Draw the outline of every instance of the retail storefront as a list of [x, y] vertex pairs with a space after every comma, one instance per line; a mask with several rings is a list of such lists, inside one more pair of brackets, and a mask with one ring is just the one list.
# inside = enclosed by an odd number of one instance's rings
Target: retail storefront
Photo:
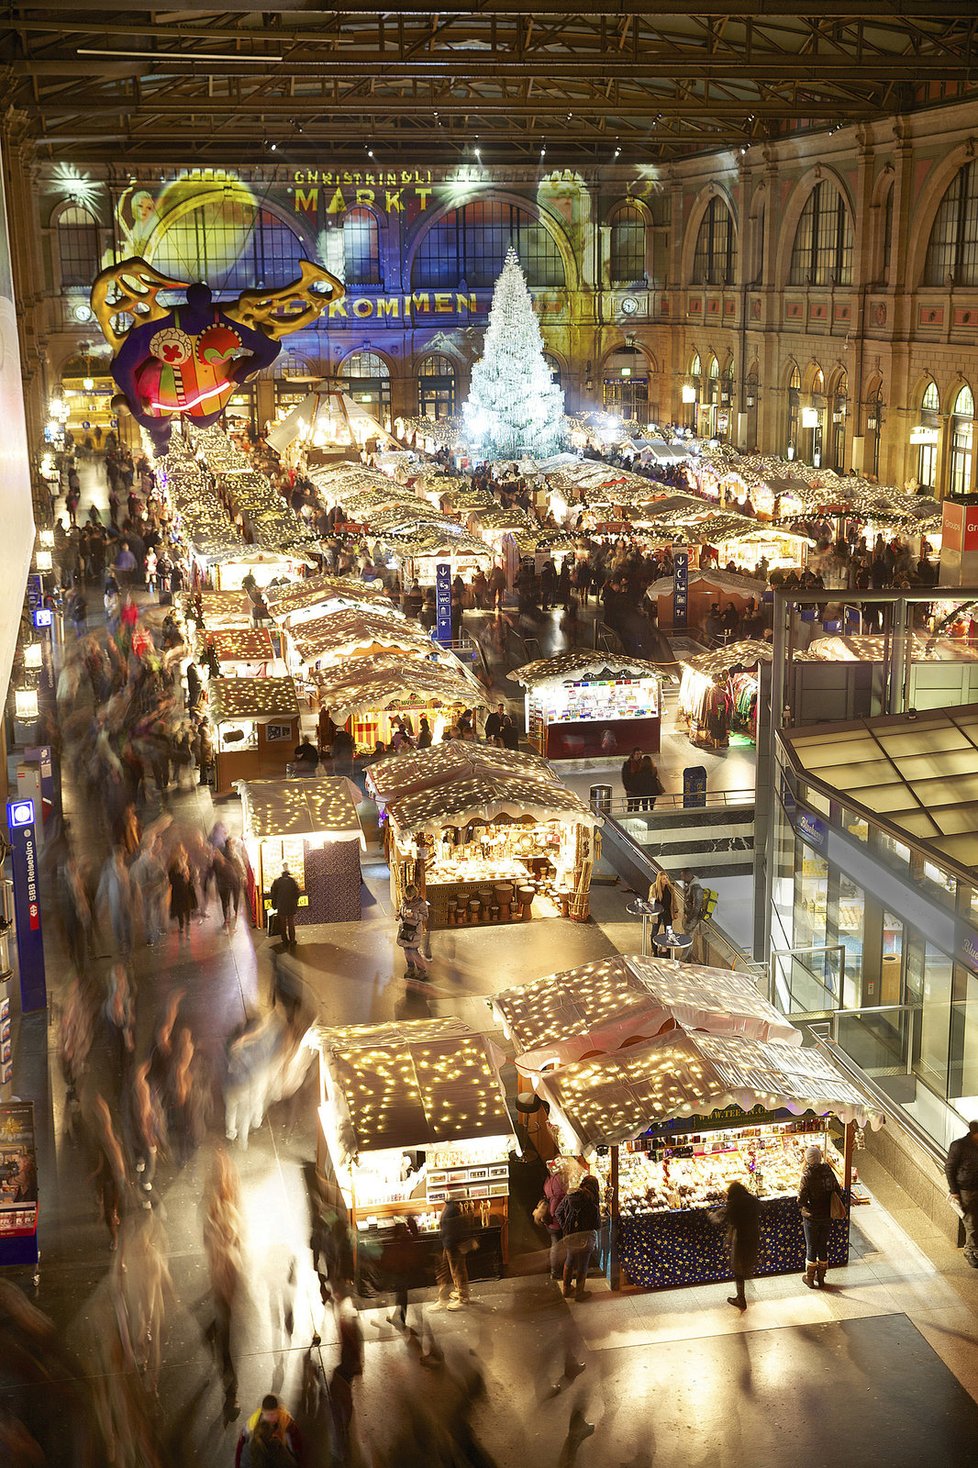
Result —
[[475, 1246], [466, 1261], [470, 1278], [498, 1277], [503, 1272], [508, 1255], [509, 1154], [514, 1140], [502, 1089], [489, 1058], [488, 1040], [456, 1018], [315, 1030], [321, 1082], [317, 1160], [318, 1174], [339, 1187], [351, 1232], [357, 1280], [383, 1272], [382, 1254], [399, 1222], [407, 1225], [406, 1249], [410, 1251], [409, 1286], [431, 1284], [440, 1250], [439, 1217], [446, 1201], [457, 1201], [468, 1219]]
[[357, 790], [351, 781], [341, 777], [240, 781], [238, 788], [242, 803], [243, 825], [242, 832], [255, 880], [249, 901], [261, 924], [271, 906], [270, 889], [286, 863], [300, 890], [297, 925], [357, 921], [361, 915], [361, 879], [360, 852], [366, 847], [356, 807]]
[[651, 753], [659, 750], [661, 717], [661, 674], [654, 664], [640, 659], [579, 650], [528, 663], [509, 675], [526, 689], [526, 725], [529, 742], [538, 753], [552, 759], [588, 758], [628, 753], [636, 747]]
[[776, 1003], [787, 1012], [829, 1014], [837, 1010], [838, 1043], [945, 1147], [978, 1107], [978, 707], [969, 706], [783, 731], [778, 738], [773, 869], [769, 878]]
[[685, 724], [690, 741], [705, 746], [722, 747], [727, 745], [731, 730], [756, 743], [760, 674], [761, 663], [771, 663], [773, 655], [771, 644], [747, 639], [680, 660], [682, 671], [678, 700], [678, 718]]

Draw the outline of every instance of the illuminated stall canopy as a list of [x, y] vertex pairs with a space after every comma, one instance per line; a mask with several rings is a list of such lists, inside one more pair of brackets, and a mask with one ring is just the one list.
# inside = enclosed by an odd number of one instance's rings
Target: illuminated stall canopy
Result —
[[553, 759], [591, 757], [640, 749], [651, 752], [659, 749], [662, 672], [650, 661], [600, 651], [580, 649], [533, 661], [515, 670], [510, 676], [526, 689], [526, 724], [529, 741], [542, 754]]
[[443, 660], [448, 657], [416, 623], [410, 622], [392, 609], [389, 614], [379, 611], [339, 610], [288, 627], [286, 633], [299, 664], [308, 667], [331, 667], [351, 659], [393, 652], [412, 659], [439, 657]]
[[273, 619], [284, 625], [307, 621], [343, 607], [390, 610], [393, 615], [402, 615], [391, 601], [381, 583], [367, 584], [358, 579], [326, 575], [315, 575], [294, 584], [270, 587], [266, 593], [266, 603]]
[[[196, 622], [198, 626], [207, 629], [213, 627], [222, 629], [249, 628], [253, 626], [251, 600], [243, 590], [226, 591], [222, 592], [206, 590], [198, 592], [188, 592], [184, 594], [182, 606], [185, 620]], [[202, 616], [198, 623], [198, 609]]]
[[358, 658], [354, 666], [347, 664], [318, 673], [316, 677], [321, 699], [328, 706], [335, 720], [345, 719], [359, 710], [382, 711], [401, 709], [416, 711], [431, 708], [487, 707], [490, 701], [485, 689], [463, 665], [454, 660], [449, 663], [438, 663], [418, 658], [407, 658], [393, 655]]
[[246, 840], [264, 841], [271, 838], [311, 837], [321, 842], [353, 840], [365, 845], [355, 799], [356, 790], [349, 780], [342, 777], [325, 777], [315, 779], [242, 781], [238, 783], [243, 815], [243, 835]]
[[392, 756], [373, 765], [367, 770], [367, 781], [378, 802], [383, 805], [420, 791], [461, 779], [514, 776], [553, 781], [552, 767], [540, 757], [489, 745], [454, 740], [431, 748]]

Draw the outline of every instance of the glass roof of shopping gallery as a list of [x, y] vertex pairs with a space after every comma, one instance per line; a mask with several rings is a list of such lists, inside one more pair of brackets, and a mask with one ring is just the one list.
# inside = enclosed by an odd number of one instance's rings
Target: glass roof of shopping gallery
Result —
[[782, 731], [780, 737], [798, 773], [811, 779], [851, 809], [860, 809], [874, 822], [932, 854], [935, 862], [972, 878], [978, 867], [978, 703], [961, 707], [863, 719], [847, 723]]

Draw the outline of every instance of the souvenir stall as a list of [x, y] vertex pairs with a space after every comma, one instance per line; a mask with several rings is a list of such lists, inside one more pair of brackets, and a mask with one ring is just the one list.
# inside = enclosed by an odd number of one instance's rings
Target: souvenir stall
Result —
[[286, 767], [299, 741], [299, 711], [294, 681], [287, 677], [267, 678], [212, 678], [208, 685], [208, 717], [214, 729], [215, 769], [214, 796], [231, 795], [237, 781], [284, 776]]
[[229, 628], [216, 626], [197, 631], [197, 661], [203, 663], [208, 649], [216, 656], [222, 678], [265, 678], [271, 673], [284, 671], [274, 646], [271, 634], [266, 627], [256, 626]]
[[348, 778], [242, 780], [237, 783], [242, 805], [242, 834], [254, 877], [254, 888], [248, 895], [252, 911], [261, 927], [271, 906], [269, 894], [272, 884], [286, 863], [300, 890], [297, 925], [354, 921], [361, 919], [361, 849], [365, 849], [365, 841], [357, 810], [358, 789]]
[[[853, 1125], [883, 1124], [865, 1096], [820, 1052], [779, 1040], [763, 1041], [679, 1025], [646, 1042], [562, 1066], [539, 1081], [537, 1094], [550, 1104], [550, 1119], [565, 1154], [584, 1157], [601, 1181], [614, 1232], [612, 1281], [646, 1289], [717, 1282], [731, 1277], [724, 1231], [712, 1222], [710, 1212], [722, 1206], [729, 1182], [740, 1181], [760, 1199], [759, 1276], [803, 1271], [805, 1248], [797, 1191], [807, 1146], [816, 1143], [835, 1170], [847, 1198], [851, 1198]], [[848, 1220], [832, 1223], [828, 1262], [838, 1265], [848, 1262]]]
[[501, 1277], [508, 1259], [509, 1154], [515, 1143], [504, 1095], [489, 1055], [490, 1041], [455, 1018], [418, 1020], [330, 1029], [319, 1026], [311, 1033], [320, 1055], [320, 1094], [317, 1172], [339, 1189], [351, 1232], [357, 1281], [383, 1279], [382, 1252], [399, 1220], [408, 1226], [409, 1287], [431, 1284], [441, 1247], [437, 1224], [446, 1201], [457, 1201], [468, 1218], [475, 1246], [466, 1258], [470, 1279]]
[[[686, 624], [682, 627], [674, 630], [703, 629], [713, 603], [718, 603], [722, 612], [730, 601], [739, 615], [743, 615], [750, 601], [759, 606], [767, 588], [765, 581], [712, 569], [707, 570], [690, 570], [688, 579]], [[646, 596], [656, 601], [659, 627], [673, 628], [675, 579], [671, 575], [661, 577], [649, 585]]]
[[736, 526], [713, 525], [710, 521], [701, 527], [701, 538], [715, 547], [719, 566], [723, 567], [731, 562], [751, 571], [764, 560], [768, 574], [775, 569], [794, 570], [800, 574], [808, 565], [813, 542], [809, 536], [790, 530], [770, 525], [760, 527], [740, 516], [726, 518], [739, 522]]
[[526, 689], [526, 728], [531, 745], [548, 759], [588, 758], [626, 753], [637, 747], [650, 753], [659, 750], [661, 715], [661, 672], [650, 662], [621, 655], [582, 649], [535, 661], [518, 668], [509, 676]]
[[320, 704], [328, 707], [336, 723], [346, 723], [359, 753], [372, 754], [378, 742], [388, 745], [397, 719], [403, 721], [413, 735], [417, 736], [421, 715], [427, 717], [433, 740], [437, 745], [446, 730], [452, 729], [465, 709], [487, 708], [489, 700], [485, 689], [454, 656], [441, 663], [418, 657], [406, 657], [393, 652], [359, 659], [315, 673]]
[[759, 665], [773, 661], [773, 644], [747, 639], [713, 650], [679, 660], [682, 671], [678, 701], [678, 719], [686, 728], [690, 742], [710, 746], [725, 745], [732, 729], [756, 743], [759, 684]]
[[438, 564], [449, 564], [452, 579], [459, 575], [465, 584], [470, 583], [477, 569], [487, 570], [495, 557], [491, 546], [464, 531], [453, 522], [419, 524], [416, 519], [399, 527], [387, 527], [374, 543], [374, 555], [399, 568], [405, 587], [417, 581], [422, 588], [434, 587]]
[[600, 845], [597, 829], [602, 819], [554, 777], [543, 779], [536, 765], [529, 774], [488, 772], [461, 779], [450, 774], [442, 783], [386, 803], [392, 895], [395, 906], [399, 906], [408, 883], [420, 885], [430, 905], [431, 927], [442, 928], [527, 921], [535, 916], [562, 916], [585, 922], [589, 915], [589, 888]]
[[323, 386], [310, 392], [267, 433], [266, 442], [285, 464], [307, 471], [360, 451], [399, 446], [378, 420], [348, 394], [334, 387]]

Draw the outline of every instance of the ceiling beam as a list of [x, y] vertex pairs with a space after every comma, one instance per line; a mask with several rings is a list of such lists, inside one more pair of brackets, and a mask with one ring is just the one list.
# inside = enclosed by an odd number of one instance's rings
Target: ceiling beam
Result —
[[[333, 22], [338, 16], [377, 15], [388, 17], [427, 15], [457, 15], [465, 12], [450, 0], [360, 0], [354, 9], [344, 11], [305, 4], [298, 0], [225, 0], [216, 8], [212, 0], [183, 0], [179, 7], [162, 13], [212, 16], [217, 8], [223, 13], [245, 17], [301, 14], [309, 27]], [[150, 28], [149, 16], [157, 14], [156, 8], [135, 0], [116, 0], [110, 5], [94, 3], [90, 0], [48, 0], [44, 6], [16, 2], [7, 4], [11, 24], [20, 28], [46, 23], [37, 16], [40, 9], [56, 16], [68, 15], [73, 23], [61, 29], [75, 30], [81, 16], [90, 13], [93, 24], [104, 30], [116, 16], [143, 16], [143, 30]], [[974, 19], [973, 0], [873, 0], [873, 14], [882, 17], [912, 17], [942, 21]], [[797, 17], [797, 5], [788, 0], [703, 0], [697, 7], [697, 15], [721, 18], [756, 17]], [[674, 0], [587, 0], [587, 14], [611, 17], [665, 17], [681, 13]], [[472, 13], [482, 15], [540, 17], [569, 13], [565, 7], [549, 0], [476, 0]], [[867, 15], [867, 6], [854, 0], [819, 0], [818, 14], [861, 19]]]

